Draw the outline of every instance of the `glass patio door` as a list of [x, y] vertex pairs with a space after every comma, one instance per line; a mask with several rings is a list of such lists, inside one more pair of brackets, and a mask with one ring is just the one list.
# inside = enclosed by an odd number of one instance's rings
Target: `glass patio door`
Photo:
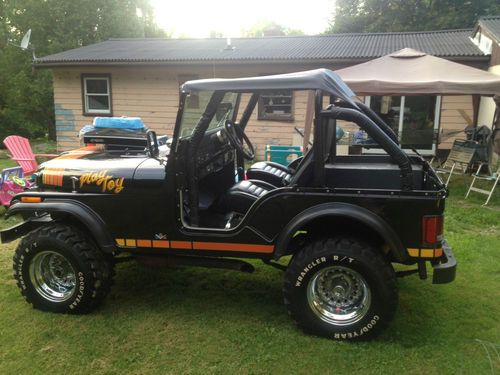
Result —
[[[436, 142], [439, 126], [441, 100], [441, 96], [372, 96], [366, 98], [366, 103], [372, 109], [395, 131], [404, 150], [411, 152], [411, 148], [414, 148], [423, 155], [435, 155], [436, 149]], [[363, 151], [367, 153], [380, 153], [382, 149], [369, 149]]]

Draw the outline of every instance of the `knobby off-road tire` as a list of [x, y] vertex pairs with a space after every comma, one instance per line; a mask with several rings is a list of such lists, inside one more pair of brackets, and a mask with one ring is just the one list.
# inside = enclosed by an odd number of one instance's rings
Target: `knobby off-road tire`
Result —
[[306, 245], [294, 256], [286, 271], [284, 285], [284, 301], [291, 316], [305, 332], [340, 340], [354, 340], [372, 338], [393, 319], [398, 300], [395, 273], [391, 265], [376, 248], [360, 240], [349, 237], [337, 237], [317, 240]]
[[84, 233], [73, 227], [60, 224], [49, 224], [32, 231], [22, 239], [14, 255], [13, 264], [14, 276], [22, 294], [28, 302], [38, 309], [51, 312], [80, 314], [89, 312], [96, 308], [104, 299], [109, 291], [114, 273], [114, 264], [108, 260], [104, 256], [96, 246]]

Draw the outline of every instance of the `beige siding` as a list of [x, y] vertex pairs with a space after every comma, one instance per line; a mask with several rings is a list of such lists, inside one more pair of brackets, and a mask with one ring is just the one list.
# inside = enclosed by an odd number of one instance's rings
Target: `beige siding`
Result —
[[[442, 96], [440, 129], [441, 127], [440, 135], [441, 133], [439, 149], [450, 149], [455, 139], [463, 139], [464, 137], [463, 129], [468, 125], [468, 120], [473, 118], [473, 111], [472, 96], [468, 95], [462, 96]], [[461, 114], [461, 111], [465, 111], [466, 117]]]
[[[58, 147], [60, 151], [76, 148], [79, 143], [77, 138], [78, 132], [84, 125], [92, 123], [93, 116], [83, 116], [82, 101], [81, 73], [111, 73], [113, 116], [140, 116], [147, 126], [160, 134], [172, 135], [176, 117], [178, 102], [178, 84], [180, 75], [196, 75], [202, 78], [223, 77], [237, 77], [286, 72], [315, 68], [315, 66], [251, 65], [246, 66], [236, 65], [221, 67], [192, 66], [152, 67], [73, 68], [54, 69], [54, 96], [56, 112], [56, 123], [58, 138]], [[305, 115], [307, 104], [307, 92], [303, 91], [294, 93], [294, 121], [281, 122], [277, 121], [262, 121], [257, 119], [257, 108], [253, 114], [247, 128], [249, 137], [257, 148], [257, 156], [260, 160], [264, 155], [265, 144], [275, 144], [288, 145], [301, 138], [294, 137], [294, 127], [304, 128]], [[450, 132], [463, 129], [467, 123], [458, 110], [463, 109], [472, 119], [472, 100], [470, 96], [443, 96], [441, 117], [442, 141], [440, 148], [450, 148], [455, 136], [449, 136]], [[242, 112], [249, 97], [244, 95], [240, 109]], [[350, 124], [342, 123], [344, 130], [355, 130]], [[339, 67], [328, 67], [334, 69]]]
[[[172, 135], [178, 106], [178, 81], [180, 75], [195, 74], [201, 78], [224, 77], [236, 77], [275, 73], [314, 68], [310, 67], [272, 67], [260, 68], [259, 66], [243, 67], [236, 66], [212, 69], [196, 67], [156, 68], [122, 68], [116, 67], [108, 69], [98, 68], [76, 69], [55, 69], [54, 74], [54, 91], [56, 111], [56, 122], [58, 129], [58, 146], [60, 151], [70, 149], [78, 146], [77, 132], [85, 125], [92, 123], [94, 117], [84, 116], [82, 107], [81, 74], [102, 73], [111, 73], [112, 99], [113, 116], [138, 116], [142, 118], [146, 125], [161, 134]], [[262, 121], [257, 119], [257, 108], [253, 114], [247, 128], [249, 135], [257, 149], [258, 158], [263, 158], [265, 144], [279, 144], [284, 145], [291, 144], [295, 127], [304, 128], [305, 109], [307, 104], [307, 92], [297, 92], [294, 96], [294, 120], [285, 122], [273, 121]], [[244, 98], [240, 109], [242, 112], [248, 98]]]

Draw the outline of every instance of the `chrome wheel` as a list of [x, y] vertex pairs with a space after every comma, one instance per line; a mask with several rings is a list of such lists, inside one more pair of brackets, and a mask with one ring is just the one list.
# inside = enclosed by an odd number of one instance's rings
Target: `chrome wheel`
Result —
[[30, 264], [29, 271], [30, 280], [36, 291], [44, 298], [53, 302], [63, 302], [69, 299], [74, 294], [76, 287], [76, 274], [73, 267], [65, 257], [58, 253], [53, 251], [42, 251], [34, 256]]
[[363, 277], [357, 272], [349, 268], [341, 266], [332, 266], [319, 270], [310, 281], [307, 288], [307, 297], [309, 305], [315, 315], [325, 322], [331, 324], [343, 326], [350, 325], [359, 321], [364, 317], [369, 309], [371, 302], [371, 293], [367, 283]]

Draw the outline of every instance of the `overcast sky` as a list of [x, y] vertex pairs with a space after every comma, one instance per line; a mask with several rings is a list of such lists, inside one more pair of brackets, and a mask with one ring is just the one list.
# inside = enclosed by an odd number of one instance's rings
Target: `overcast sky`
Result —
[[227, 37], [236, 37], [240, 35], [241, 28], [248, 29], [260, 21], [266, 20], [275, 22], [287, 27], [301, 30], [308, 34], [316, 34], [322, 32], [327, 28], [329, 19], [333, 10], [335, 0], [309, 0], [305, 1], [283, 0], [182, 0], [178, 1], [158, 0], [151, 1], [156, 10], [157, 23], [168, 32], [173, 32], [174, 37], [184, 36], [193, 37], [208, 37], [211, 30], [220, 32]]

